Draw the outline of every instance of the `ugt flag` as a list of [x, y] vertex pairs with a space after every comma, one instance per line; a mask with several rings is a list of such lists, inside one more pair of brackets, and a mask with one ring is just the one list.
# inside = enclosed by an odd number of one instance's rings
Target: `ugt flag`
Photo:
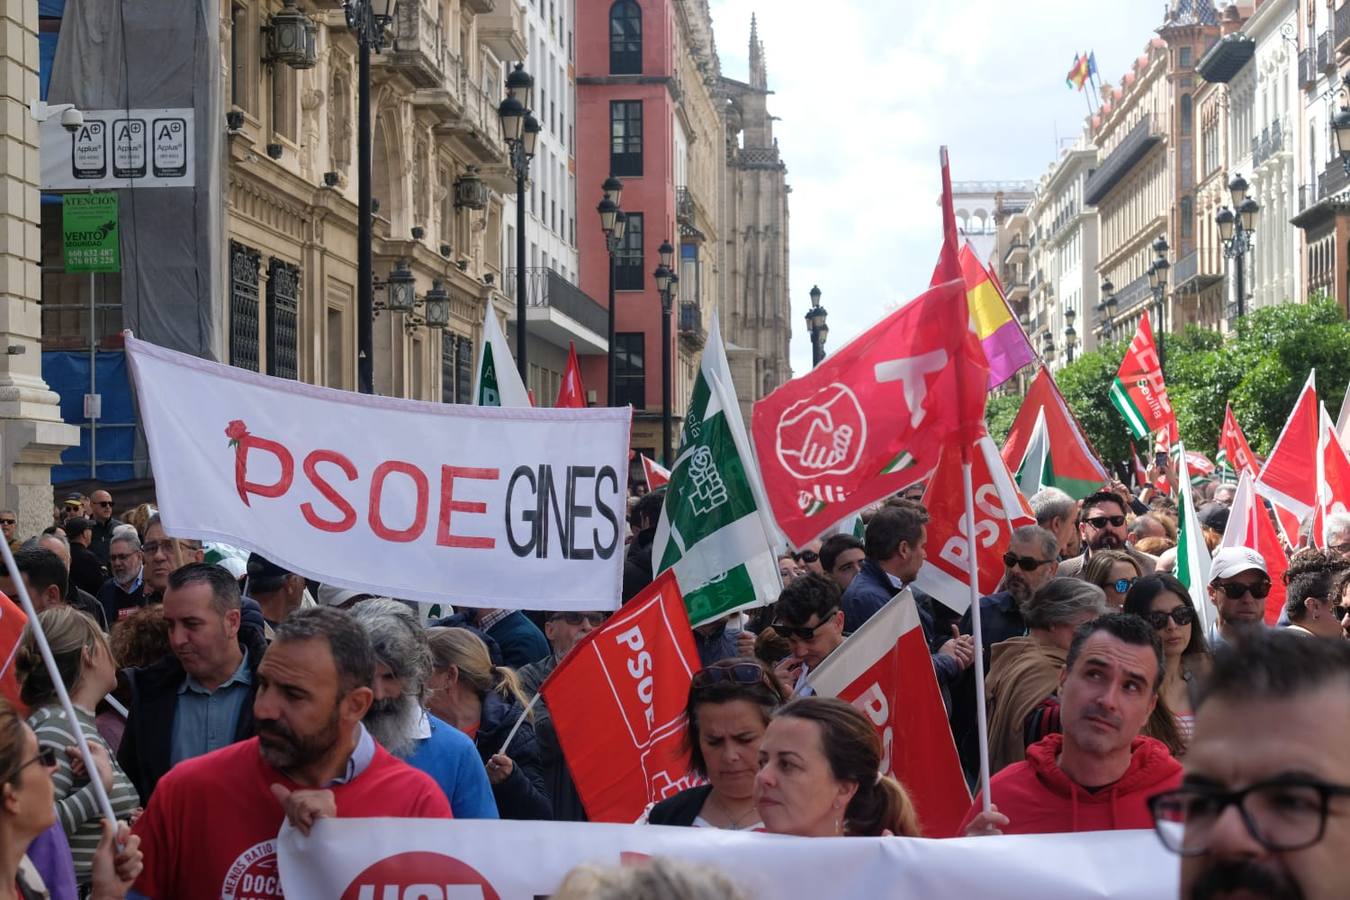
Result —
[[781, 589], [776, 554], [776, 529], [756, 488], [758, 476], [724, 352], [717, 315], [715, 311], [681, 435], [681, 445], [672, 469], [652, 549], [655, 572], [674, 570], [692, 623], [698, 625], [744, 608], [773, 603]]
[[693, 673], [701, 667], [684, 605], [674, 575], [668, 571], [575, 647], [539, 688], [549, 709], [565, 757], [590, 822], [634, 822], [646, 806], [693, 785], [684, 741], [687, 721], [686, 706]]
[[1146, 311], [1141, 317], [1136, 333], [1129, 346], [1110, 390], [1110, 400], [1125, 419], [1133, 438], [1141, 440], [1165, 430], [1169, 444], [1175, 444], [1178, 438], [1176, 420], [1168, 396], [1149, 318]]
[[842, 698], [866, 714], [883, 740], [882, 773], [893, 775], [908, 788], [926, 837], [955, 837], [971, 801], [911, 591], [906, 589], [887, 603], [807, 677], [817, 695]]
[[1244, 434], [1231, 409], [1231, 404], [1226, 404], [1216, 464], [1222, 469], [1237, 473], [1248, 472], [1255, 477], [1259, 470], [1256, 457], [1250, 448]]

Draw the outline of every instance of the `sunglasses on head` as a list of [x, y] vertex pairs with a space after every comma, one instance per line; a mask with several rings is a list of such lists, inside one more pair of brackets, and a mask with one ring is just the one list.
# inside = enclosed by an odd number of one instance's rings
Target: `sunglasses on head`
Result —
[[1255, 599], [1259, 600], [1264, 599], [1270, 594], [1271, 584], [1268, 580], [1251, 585], [1246, 585], [1234, 582], [1217, 582], [1213, 585], [1221, 590], [1230, 600], [1237, 600], [1249, 593]]
[[1179, 627], [1192, 624], [1196, 618], [1194, 610], [1186, 606], [1180, 606], [1170, 611], [1151, 611], [1146, 615], [1146, 619], [1155, 630], [1165, 630], [1169, 618]]
[[1121, 578], [1114, 581], [1111, 585], [1117, 593], [1126, 594], [1137, 580], [1133, 578]]
[[1112, 516], [1096, 516], [1083, 520], [1088, 524], [1094, 528], [1100, 530], [1106, 527], [1108, 523], [1113, 527], [1120, 527], [1125, 524], [1126, 518], [1124, 515], [1114, 515]]
[[839, 608], [834, 608], [821, 618], [816, 626], [795, 626], [775, 622], [771, 627], [781, 636], [785, 638], [796, 638], [803, 641], [813, 640], [816, 630], [828, 624]]
[[1005, 567], [1010, 568], [1016, 567], [1026, 572], [1032, 572], [1036, 570], [1040, 567], [1049, 564], [1052, 560], [1040, 560], [1030, 557], [1020, 557], [1011, 552], [1006, 552], [1002, 558]]
[[701, 670], [694, 675], [692, 682], [693, 686], [704, 686], [719, 683], [732, 683], [746, 685], [762, 684], [765, 679], [765, 670], [759, 665], [752, 663], [737, 663], [730, 665], [715, 665]]

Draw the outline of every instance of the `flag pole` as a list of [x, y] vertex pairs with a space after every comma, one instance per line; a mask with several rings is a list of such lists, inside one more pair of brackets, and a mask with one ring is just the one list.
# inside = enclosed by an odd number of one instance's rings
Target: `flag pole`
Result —
[[991, 809], [989, 747], [985, 689], [985, 672], [983, 658], [983, 641], [976, 564], [978, 557], [974, 524], [975, 520], [972, 468], [970, 448], [968, 444], [962, 447], [962, 476], [966, 524], [967, 558], [970, 568], [968, 582], [974, 646], [974, 660], [976, 680], [977, 729], [979, 751], [981, 791], [983, 812], [989, 813]]
[[86, 737], [75, 711], [24, 581], [16, 565], [13, 554], [6, 541], [0, 541], [0, 552], [10, 579], [16, 588], [21, 605], [27, 617], [27, 625], [31, 630], [48, 673], [56, 690], [59, 702], [73, 732], [100, 810], [104, 818], [115, 825], [117, 819], [99, 774]]

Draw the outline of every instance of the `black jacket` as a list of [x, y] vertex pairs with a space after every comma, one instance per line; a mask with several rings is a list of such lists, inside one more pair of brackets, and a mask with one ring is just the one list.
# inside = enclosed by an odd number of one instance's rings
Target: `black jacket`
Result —
[[632, 599], [653, 581], [653, 566], [652, 553], [656, 528], [652, 527], [641, 531], [636, 534], [630, 544], [625, 557], [622, 587], [622, 601], [626, 603]]
[[[119, 677], [124, 680], [129, 694], [127, 723], [117, 755], [119, 763], [135, 785], [143, 805], [147, 805], [158, 780], [171, 769], [171, 746], [178, 691], [187, 676], [176, 656], [170, 655], [148, 667], [123, 669]], [[254, 735], [253, 704], [257, 682], [256, 673], [267, 647], [259, 629], [244, 626], [239, 633], [239, 644], [249, 655], [249, 667], [253, 678], [233, 736], [235, 741], [246, 740]]]
[[80, 589], [91, 595], [96, 595], [109, 576], [106, 566], [95, 554], [80, 544], [72, 542], [70, 547], [71, 561], [69, 577], [71, 582]]
[[[542, 697], [535, 704], [533, 725], [539, 751], [546, 793], [551, 803], [552, 819], [556, 821], [589, 821], [561, 747], [547, 706]], [[556, 668], [560, 661], [555, 653], [516, 671], [523, 691], [528, 696], [534, 696], [543, 682]]]
[[104, 563], [108, 562], [110, 540], [115, 529], [125, 523], [114, 516], [102, 523], [94, 522], [92, 528], [92, 535], [89, 550]]
[[[517, 731], [505, 753], [513, 762], [512, 774], [504, 781], [491, 787], [501, 819], [547, 820], [552, 818], [552, 807], [546, 791], [538, 743], [533, 724], [527, 719]], [[486, 765], [490, 757], [501, 751], [504, 742], [525, 709], [519, 702], [508, 704], [494, 691], [484, 695], [479, 728], [475, 740], [481, 758]]]
[[692, 826], [712, 790], [712, 784], [686, 789], [655, 804], [647, 815], [647, 824], [688, 827]]

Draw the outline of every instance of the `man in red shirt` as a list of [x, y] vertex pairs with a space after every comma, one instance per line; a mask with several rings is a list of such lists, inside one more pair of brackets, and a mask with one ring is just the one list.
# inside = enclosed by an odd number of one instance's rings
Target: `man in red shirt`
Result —
[[361, 723], [373, 700], [374, 655], [365, 631], [343, 611], [325, 607], [298, 610], [279, 626], [257, 672], [258, 689], [253, 707], [257, 737], [181, 763], [161, 779], [136, 827], [147, 864], [134, 889], [151, 900], [270, 900], [282, 897], [274, 843], [294, 793], [319, 800], [302, 806], [321, 807], [340, 817], [451, 817], [446, 796], [428, 776], [399, 761], [377, 745]]
[[1163, 672], [1162, 646], [1151, 625], [1134, 615], [1111, 612], [1081, 626], [1075, 634], [1060, 680], [1062, 734], [1051, 734], [1027, 748], [1026, 760], [1005, 767], [991, 780], [991, 794], [996, 803], [993, 812], [983, 814], [981, 798], [977, 795], [962, 828], [967, 835], [1052, 833], [1149, 828], [1154, 823], [1146, 801], [1152, 795], [1178, 787], [1183, 770], [1162, 742], [1139, 734], [1154, 709]]

